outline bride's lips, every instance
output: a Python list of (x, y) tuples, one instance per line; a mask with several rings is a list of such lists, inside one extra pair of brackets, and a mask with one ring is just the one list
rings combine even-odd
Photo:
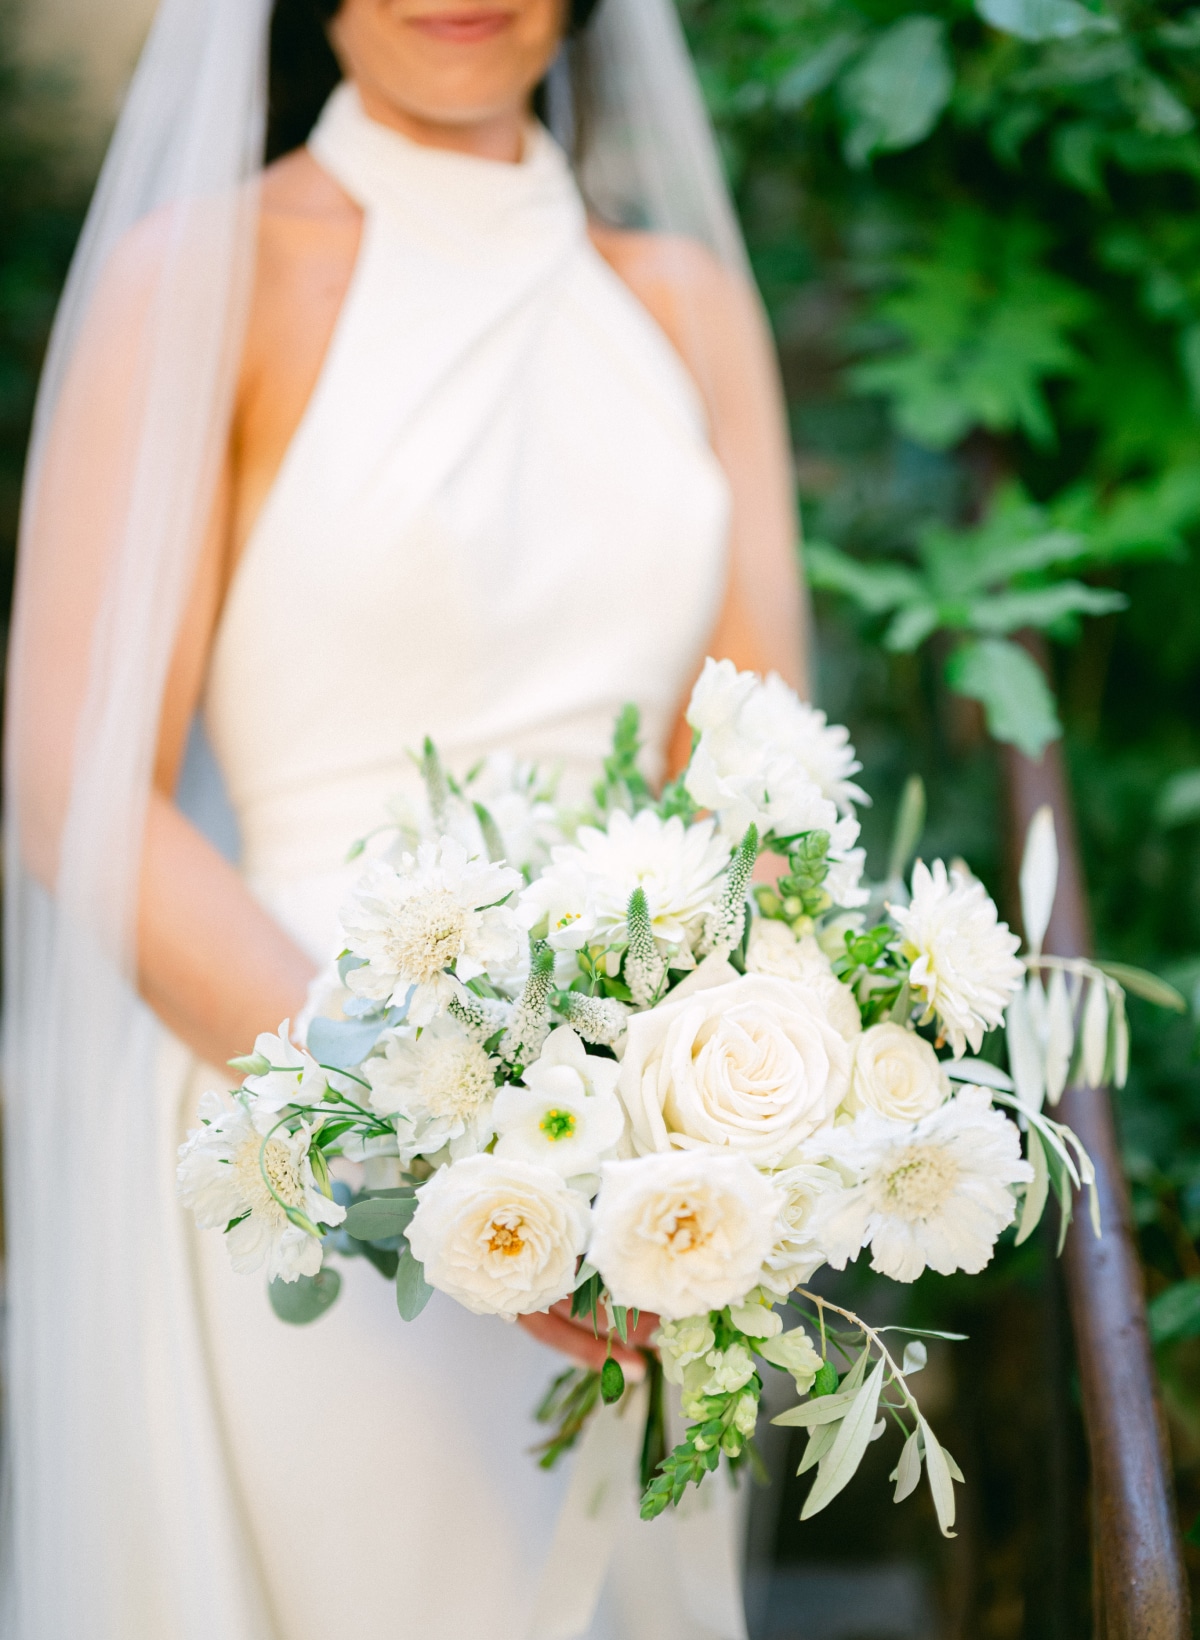
[(495, 9), (486, 11), (468, 11), (426, 14), (409, 18), (410, 25), (429, 38), (453, 44), (473, 44), (492, 39), (511, 25), (514, 15), (508, 10)]

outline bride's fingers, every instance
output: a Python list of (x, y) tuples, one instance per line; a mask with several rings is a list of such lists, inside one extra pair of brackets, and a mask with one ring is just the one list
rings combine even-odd
[[(660, 1325), (660, 1316), (651, 1312), (639, 1312), (637, 1325), (629, 1327), (627, 1336), (629, 1345), (643, 1349), (650, 1348), (653, 1335)], [(560, 1301), (551, 1307), (551, 1313), (571, 1319), (571, 1299)], [(593, 1330), (590, 1319), (575, 1318), (575, 1324), (584, 1327), (590, 1334)], [(608, 1331), (602, 1311), (600, 1325), (600, 1337), (606, 1337)]]
[[(590, 1324), (582, 1325), (576, 1320), (552, 1311), (521, 1316), (517, 1319), (524, 1330), (539, 1341), (593, 1370), (599, 1370), (610, 1352), (606, 1340), (595, 1336)], [(629, 1382), (640, 1382), (645, 1375), (645, 1361), (636, 1349), (624, 1347), (614, 1338), (611, 1354), (621, 1365)]]

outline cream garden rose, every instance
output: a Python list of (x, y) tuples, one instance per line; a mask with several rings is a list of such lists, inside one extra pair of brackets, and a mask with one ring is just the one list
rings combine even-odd
[(747, 972), (793, 980), (807, 985), (814, 993), (833, 1026), (851, 1044), (863, 1030), (859, 1008), (850, 989), (835, 978), (829, 958), (811, 933), (798, 940), (786, 922), (756, 918), (750, 933), (745, 964)]
[(423, 1263), (427, 1281), (475, 1313), (513, 1317), (542, 1310), (571, 1293), (577, 1260), (587, 1244), (590, 1213), (586, 1198), (566, 1185), (560, 1175), (547, 1167), (521, 1160), (476, 1154), (439, 1170), (418, 1192), (418, 1206), (407, 1233), (413, 1255)]
[(937, 1109), (950, 1096), (950, 1084), (931, 1045), (913, 1031), (894, 1023), (880, 1023), (864, 1031), (855, 1044), (851, 1086), (847, 1106), (849, 1110), (869, 1109), (892, 1120), (917, 1122)]
[(629, 1114), (634, 1147), (640, 1154), (696, 1145), (732, 1147), (761, 1167), (774, 1167), (829, 1121), (849, 1090), (851, 1056), (849, 1047), (810, 987), (768, 976), (736, 974), (724, 964), (721, 968), (732, 979), (697, 990), (630, 1019), (618, 1090)]
[(600, 1192), (596, 1202), (589, 1260), (602, 1270), (614, 1303), (659, 1313), (666, 1321), (695, 1317), (740, 1299), (754, 1284), (773, 1237), (780, 1204), (779, 1193), (741, 1154), (706, 1151), (664, 1153), (604, 1164)]

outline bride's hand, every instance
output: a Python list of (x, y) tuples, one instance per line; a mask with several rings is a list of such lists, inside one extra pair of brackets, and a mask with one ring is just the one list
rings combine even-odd
[[(554, 1304), (548, 1312), (518, 1316), (519, 1325), (533, 1337), (591, 1370), (600, 1370), (608, 1353), (608, 1335), (601, 1322), (600, 1337), (596, 1337), (590, 1317), (571, 1317), (570, 1299)], [(659, 1316), (643, 1312), (639, 1316), (637, 1327), (629, 1330), (627, 1348), (614, 1334), (611, 1354), (620, 1364), (629, 1383), (639, 1383), (645, 1376), (645, 1360), (640, 1350), (649, 1347), (651, 1337), (659, 1324)]]

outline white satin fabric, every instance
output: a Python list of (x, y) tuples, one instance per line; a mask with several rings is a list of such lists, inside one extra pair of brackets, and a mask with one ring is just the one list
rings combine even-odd
[[(241, 828), (243, 868), (256, 893), (319, 961), (333, 954), (347, 843), (381, 821), (385, 798), (415, 777), (410, 754), (431, 733), (449, 767), (462, 770), (497, 746), (563, 771), (562, 790), (579, 794), (605, 751), (615, 711), (628, 699), (641, 707), (652, 773), (661, 768), (665, 741), (717, 615), (724, 578), (728, 499), (693, 386), (663, 334), (591, 246), (579, 197), (562, 155), (541, 129), (531, 130), (524, 162), (513, 167), (421, 148), (367, 119), (351, 89), (337, 91), (310, 142), (318, 161), (366, 211), (361, 253), (318, 385), (234, 579), (216, 640), (204, 717)], [(202, 1323), (231, 1476), (270, 1612), (271, 1640), (525, 1640), (566, 1483), (535, 1468), (530, 1412), (560, 1362), (514, 1327), (472, 1315), (437, 1295), (416, 1325), (399, 1321), (390, 1287), (366, 1264), (344, 1264), (342, 1298), (315, 1326), (290, 1329), (273, 1318), (260, 1281), (232, 1275), (218, 1235), (196, 1238)], [(620, 1502), (616, 1552), (590, 1636), (607, 1640), (736, 1640), (738, 1621), (684, 1588), (678, 1522), (638, 1523), (631, 1475)], [(721, 1496), (714, 1491), (704, 1531), (733, 1554)]]

